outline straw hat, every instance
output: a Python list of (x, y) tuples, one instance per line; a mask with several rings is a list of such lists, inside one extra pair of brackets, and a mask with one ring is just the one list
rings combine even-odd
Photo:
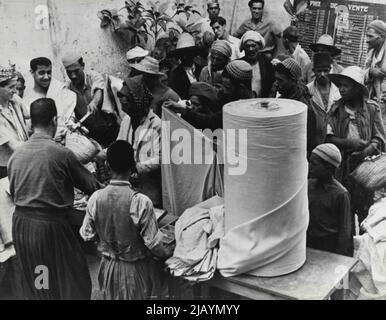
[(330, 52), (332, 56), (336, 56), (340, 54), (341, 52), (341, 50), (335, 46), (334, 47), (334, 42), (332, 37), (330, 35), (326, 34), (325, 34), (321, 36), (320, 37), (317, 42), (310, 45), (310, 49), (314, 52), (318, 51), (318, 47), (322, 47), (326, 49)]
[(199, 55), (203, 53), (203, 48), (196, 46), (193, 36), (188, 33), (182, 33), (179, 38), (176, 47), (176, 49), (168, 53), (168, 57), (178, 57), (183, 55), (187, 53), (193, 53), (197, 55)]
[(363, 71), (360, 67), (356, 66), (350, 66), (346, 68), (339, 74), (330, 74), (326, 76), (330, 79), (331, 83), (332, 82), (338, 87), (340, 87), (340, 81), (343, 79), (349, 79), (355, 82), (357, 85), (361, 87), (363, 95), (367, 97), (368, 95), (369, 97), (369, 92), (367, 88), (364, 84), (364, 80), (365, 76)]
[(159, 61), (152, 57), (148, 56), (146, 56), (141, 62), (134, 64), (131, 65), (131, 68), (135, 69), (143, 73), (160, 76), (166, 75), (163, 73), (159, 72)]

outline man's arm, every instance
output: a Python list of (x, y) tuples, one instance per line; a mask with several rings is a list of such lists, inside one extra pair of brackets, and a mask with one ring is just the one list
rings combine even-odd
[(94, 223), (95, 219), (96, 203), (95, 199), (97, 198), (94, 194), (93, 196), (91, 196), (88, 202), (86, 209), (86, 213), (81, 227), (79, 232), (84, 241), (90, 241), (94, 239), (96, 235), (96, 231)]
[(169, 258), (172, 254), (172, 248), (168, 247), (162, 242), (164, 235), (159, 229), (154, 211), (153, 205), (150, 199), (143, 195), (138, 194), (133, 197), (131, 207), (131, 212), (138, 216), (139, 220), (140, 233), (142, 237), (147, 248), (156, 256), (160, 258)]
[(144, 141), (142, 147), (146, 149), (140, 151), (141, 154), (151, 154), (151, 157), (149, 159), (139, 162), (136, 166), (138, 173), (147, 173), (156, 170), (160, 168), (161, 158), (161, 126), (156, 128), (152, 128), (152, 133), (150, 137), (150, 141)]
[(240, 39), (244, 34), (247, 30), (245, 27), (245, 23), (247, 22), (243, 22), (239, 27), (233, 34), (233, 36)]
[(90, 195), (100, 188), (100, 185), (96, 179), (82, 164), (76, 157), (73, 151), (67, 150), (66, 159), (67, 164), (67, 168), (70, 178), (73, 183), (75, 187), (79, 189), (88, 195)]

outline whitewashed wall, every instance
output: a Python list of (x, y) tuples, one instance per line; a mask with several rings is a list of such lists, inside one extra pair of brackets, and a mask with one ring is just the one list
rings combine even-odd
[[(54, 76), (62, 80), (66, 77), (61, 63), (61, 59), (64, 53), (71, 50), (76, 50), (82, 53), (88, 66), (102, 72), (118, 75), (125, 72), (127, 65), (125, 54), (129, 45), (113, 34), (110, 30), (100, 28), (100, 21), (97, 16), (97, 12), (103, 9), (123, 8), (125, 0), (0, 0), (0, 19), (2, 26), (0, 30), (0, 64), (7, 64), (9, 58), (26, 77), (27, 85), (32, 81), (29, 75), (29, 61), (33, 58), (39, 56), (46, 56), (54, 61)], [(238, 27), (242, 21), (250, 16), (248, 5), (248, 0), (220, 0), (221, 10), (221, 15), (225, 17), (230, 25), (233, 17), (232, 31)], [(289, 18), (283, 8), (283, 0), (266, 0), (266, 12), (270, 15), (284, 27), (289, 24)], [(34, 12), (38, 6), (46, 6), (49, 10), (49, 19), (45, 30), (38, 30), (39, 13)], [(196, 0), (195, 3), (198, 10), (206, 17), (206, 0)], [(233, 16), (234, 5), (236, 10)]]

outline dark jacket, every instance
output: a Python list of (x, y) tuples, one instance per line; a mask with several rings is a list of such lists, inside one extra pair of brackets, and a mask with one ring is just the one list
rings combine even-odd
[[(180, 98), (184, 100), (189, 99), (189, 91), (191, 84), (183, 66), (180, 63), (175, 69), (171, 71), (169, 79), (169, 85), (180, 97)], [(196, 79), (199, 79), (199, 72), (201, 72), (200, 68), (196, 67), (195, 74)]]
[(324, 118), (319, 115), (316, 111), (316, 107), (309, 92), (307, 87), (301, 84), (299, 84), (296, 91), (289, 97), (283, 96), (279, 97), (281, 98), (292, 99), (304, 103), (307, 107), (307, 157), (310, 155), (314, 148), (320, 144), (324, 143), (326, 136), (326, 122)]
[[(259, 55), (259, 63), (261, 75), (261, 86), (262, 84), (261, 97), (264, 98), (268, 98), (270, 95), (271, 90), (275, 80), (275, 76), (274, 78), (275, 72), (273, 66), (269, 60), (263, 55)], [(239, 60), (243, 60), (247, 62), (248, 62), (245, 57), (244, 57)]]

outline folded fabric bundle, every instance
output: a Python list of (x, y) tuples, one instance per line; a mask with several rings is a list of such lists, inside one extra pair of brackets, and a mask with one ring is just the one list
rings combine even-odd
[(217, 262), (217, 256), (219, 239), (224, 236), (224, 208), (222, 204), (222, 198), (216, 196), (185, 211), (176, 223), (175, 229), (176, 247), (173, 256), (166, 261), (167, 267), (172, 275), (176, 277), (181, 277), (191, 282), (205, 281), (210, 280), (213, 276), (216, 270)]
[(4, 178), (0, 180), (0, 263), (3, 263), (11, 257), (15, 255), (15, 251), (12, 244), (12, 217), (15, 207), (13, 203), (12, 199), (9, 193), (9, 185), (8, 178)]
[(358, 293), (358, 299), (382, 300), (386, 299), (386, 197), (372, 206), (369, 211), (369, 215), (361, 225), (362, 229), (367, 232), (360, 236), (354, 237), (354, 242), (357, 249), (354, 255), (359, 261), (352, 271), (353, 274), (360, 283), (361, 287)]

